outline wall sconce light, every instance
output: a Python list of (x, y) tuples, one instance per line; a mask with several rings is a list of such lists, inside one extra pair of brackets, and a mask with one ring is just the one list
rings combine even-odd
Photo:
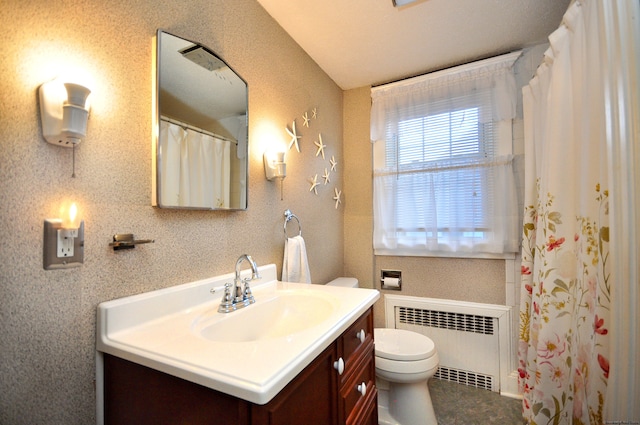
[(263, 156), (264, 159), (265, 173), (267, 180), (271, 181), (275, 179), (283, 179), (286, 177), (286, 173), (285, 152), (266, 151)]
[(80, 219), (76, 203), (73, 203), (67, 208), (61, 208), (61, 215), (65, 218), (46, 219), (44, 223), (43, 266), (46, 270), (71, 268), (79, 266), (83, 263), (84, 257), (84, 221)]
[(270, 181), (279, 180), (281, 185), (281, 201), (283, 198), (283, 181), (286, 176), (286, 172), (285, 151), (278, 151), (266, 150), (263, 155), (266, 179)]
[(72, 147), (81, 142), (86, 136), (89, 107), (87, 103), (87, 99), (90, 93), (89, 89), (81, 85), (73, 83), (65, 83), (57, 79), (41, 85), (39, 91), (42, 127), (43, 135), (47, 142), (58, 146)]
[[(40, 85), (39, 93), (42, 131), (44, 137), (47, 142), (55, 145), (74, 148), (85, 138), (87, 130), (87, 121), (90, 108), (87, 101), (89, 95), (91, 91), (82, 85), (69, 82), (64, 83), (59, 78)], [(75, 177), (75, 160), (73, 177)]]

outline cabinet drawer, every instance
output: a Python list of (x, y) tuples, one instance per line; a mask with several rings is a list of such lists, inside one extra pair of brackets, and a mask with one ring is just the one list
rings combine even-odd
[(343, 333), (339, 340), (339, 351), (344, 361), (345, 369), (349, 370), (351, 363), (357, 359), (362, 350), (366, 347), (368, 342), (373, 340), (373, 316), (371, 308), (368, 312), (363, 315)]
[(377, 390), (376, 393), (372, 392), (370, 396), (368, 395), (363, 406), (359, 409), (357, 415), (353, 413), (347, 422), (346, 425), (378, 425), (377, 395)]
[(371, 399), (376, 397), (377, 391), (375, 385), (375, 370), (374, 361), (371, 356), (363, 357), (361, 362), (356, 365), (356, 373), (353, 374), (351, 379), (342, 386), (340, 393), (340, 408), (342, 413), (343, 423), (350, 424), (359, 423), (366, 414), (365, 410), (371, 403)]

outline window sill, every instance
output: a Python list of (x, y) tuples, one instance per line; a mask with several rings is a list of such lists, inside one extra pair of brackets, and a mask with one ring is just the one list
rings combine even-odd
[(484, 259), (497, 259), (512, 260), (516, 258), (516, 253), (505, 253), (501, 254), (466, 252), (453, 252), (431, 251), (418, 252), (414, 250), (410, 250), (396, 249), (392, 250), (386, 249), (374, 249), (374, 256), (400, 256), (423, 257), (452, 258)]

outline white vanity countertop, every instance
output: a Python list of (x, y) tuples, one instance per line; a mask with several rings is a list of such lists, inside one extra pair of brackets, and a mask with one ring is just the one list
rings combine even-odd
[[(260, 282), (253, 282), (252, 289), (257, 303), (243, 309), (225, 314), (217, 312), (224, 284), (233, 281), (234, 274), (230, 274), (102, 303), (97, 308), (97, 352), (107, 353), (258, 404), (266, 404), (340, 335), (379, 298), (378, 290), (277, 282), (275, 264), (259, 267), (262, 278)], [(312, 326), (288, 335), (238, 342), (210, 340), (204, 337), (199, 328), (203, 322), (217, 321), (221, 327), (236, 314), (238, 319), (246, 311), (287, 291), (305, 292), (332, 300), (332, 311)], [(214, 295), (209, 292), (213, 288), (217, 289)]]

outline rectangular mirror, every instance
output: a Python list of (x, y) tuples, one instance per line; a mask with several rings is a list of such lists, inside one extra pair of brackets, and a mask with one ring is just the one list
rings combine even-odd
[(246, 210), (248, 193), (248, 88), (246, 82), (208, 48), (202, 45), (159, 30), (155, 39), (156, 62), (153, 137), (153, 167), (152, 205), (162, 208)]

